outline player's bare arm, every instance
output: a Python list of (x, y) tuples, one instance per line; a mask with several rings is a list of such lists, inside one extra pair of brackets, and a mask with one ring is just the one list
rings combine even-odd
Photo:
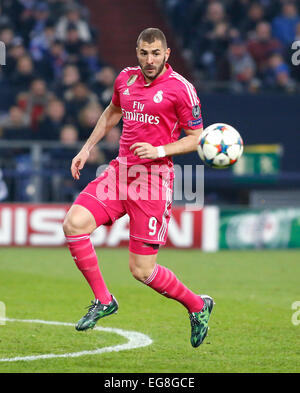
[[(199, 138), (203, 130), (203, 128), (195, 130), (185, 130), (186, 136), (182, 138), (177, 141), (163, 146), (164, 152), (166, 156), (171, 156), (175, 155), (186, 154), (197, 150)], [(156, 147), (148, 143), (144, 142), (137, 142), (130, 147), (130, 150), (134, 150), (134, 154), (142, 159), (155, 159), (160, 157), (160, 150)]]
[(102, 114), (99, 119), (93, 131), (88, 139), (78, 154), (73, 158), (71, 166), (71, 172), (74, 179), (78, 180), (80, 176), (80, 171), (84, 166), (89, 156), (90, 151), (112, 128), (118, 124), (122, 116), (121, 108), (116, 106), (111, 102)]

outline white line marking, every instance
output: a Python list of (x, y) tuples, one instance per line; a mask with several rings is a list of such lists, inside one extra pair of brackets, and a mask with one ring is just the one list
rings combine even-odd
[[(0, 362), (32, 361), (42, 359), (65, 358), (71, 358), (89, 355), (97, 355), (102, 353), (113, 352), (118, 352), (124, 350), (129, 350), (144, 347), (152, 344), (152, 341), (150, 337), (144, 334), (138, 332), (132, 331), (128, 331), (120, 329), (115, 328), (95, 327), (93, 330), (106, 332), (111, 333), (115, 333), (127, 339), (128, 343), (108, 347), (100, 348), (93, 350), (68, 353), (60, 354), (48, 354), (33, 356), (29, 356), (9, 358), (0, 358)], [(49, 325), (64, 326), (70, 326), (74, 327), (74, 324), (70, 323), (52, 321), (36, 320), (30, 320), (14, 319), (6, 318), (5, 321), (7, 322), (36, 323)]]

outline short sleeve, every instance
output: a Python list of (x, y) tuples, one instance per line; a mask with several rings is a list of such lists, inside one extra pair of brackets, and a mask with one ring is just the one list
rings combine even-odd
[(201, 112), (201, 104), (194, 86), (187, 81), (185, 81), (182, 85), (177, 96), (176, 107), (179, 123), (180, 128), (187, 129), (198, 129), (203, 127), (203, 124)]
[(119, 76), (115, 79), (113, 92), (112, 99), (112, 103), (116, 106), (120, 107), (120, 98), (119, 93), (120, 77), (120, 73)]

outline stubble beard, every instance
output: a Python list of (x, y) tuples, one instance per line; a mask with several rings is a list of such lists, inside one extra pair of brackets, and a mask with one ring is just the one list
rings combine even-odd
[(156, 79), (160, 74), (164, 68), (166, 63), (166, 57), (158, 68), (157, 73), (153, 76), (148, 76), (145, 71), (148, 71), (144, 69), (146, 68), (144, 66), (143, 68), (140, 62), (139, 63), (139, 64), (141, 68), (143, 75), (148, 79), (152, 81)]

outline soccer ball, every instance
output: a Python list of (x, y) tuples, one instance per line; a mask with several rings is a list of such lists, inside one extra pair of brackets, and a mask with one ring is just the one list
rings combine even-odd
[(202, 161), (208, 166), (219, 169), (226, 168), (234, 164), (241, 156), (243, 152), (243, 141), (238, 131), (231, 126), (223, 123), (216, 123), (205, 128), (200, 137), (198, 147), (198, 153)]

